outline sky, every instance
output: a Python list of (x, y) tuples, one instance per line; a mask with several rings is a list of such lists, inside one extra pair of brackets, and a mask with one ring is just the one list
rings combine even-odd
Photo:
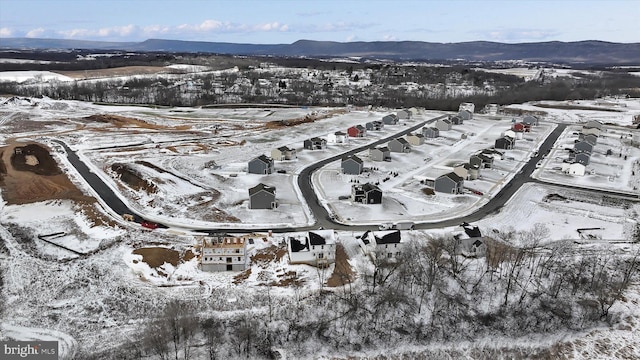
[(640, 42), (640, 0), (399, 0), (395, 1), (377, 0), (131, 0), (0, 0), (0, 46), (3, 38), (25, 37), (109, 41), (141, 41), (151, 38), (243, 43), (270, 44), (292, 43), (300, 39), (343, 42), (356, 41), (422, 41), (446, 43), (483, 40), (510, 43), (525, 42), (598, 40), (627, 43)]

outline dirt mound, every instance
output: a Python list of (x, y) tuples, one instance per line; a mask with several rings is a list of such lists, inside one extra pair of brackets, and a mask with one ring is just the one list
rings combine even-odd
[(330, 278), (327, 280), (326, 285), (329, 287), (336, 287), (345, 285), (352, 282), (355, 278), (355, 274), (349, 262), (348, 263), (349, 258), (344, 248), (340, 243), (336, 247), (336, 261), (334, 270)]
[(62, 174), (61, 170), (56, 162), (50, 154), (49, 150), (37, 144), (31, 144), (21, 147), (15, 147), (12, 155), (11, 156), (11, 164), (14, 169), (18, 171), (29, 171), (39, 175), (48, 176)]
[(157, 268), (161, 266), (165, 263), (168, 263), (174, 266), (177, 266), (181, 259), (178, 251), (172, 249), (161, 247), (150, 247), (148, 248), (141, 248), (133, 250), (133, 254), (140, 255), (143, 257), (142, 261), (146, 263), (153, 268)]
[(141, 175), (136, 171), (126, 164), (119, 163), (115, 163), (111, 166), (111, 170), (118, 174), (120, 180), (127, 184), (131, 188), (137, 191), (142, 190), (146, 191), (149, 195), (157, 192), (157, 188), (155, 184), (143, 179)]
[(280, 261), (287, 253), (287, 249), (284, 245), (280, 246), (273, 245), (266, 248), (257, 251), (251, 258), (251, 263), (256, 264), (262, 267), (266, 267), (269, 263), (276, 262)]
[(78, 189), (60, 169), (47, 148), (40, 144), (32, 143), (26, 145), (22, 144), (16, 145), (12, 144), (0, 149), (0, 186), (2, 186), (3, 198), (8, 204), (24, 204), (57, 199), (68, 199), (83, 203), (94, 203), (95, 199), (84, 194)]

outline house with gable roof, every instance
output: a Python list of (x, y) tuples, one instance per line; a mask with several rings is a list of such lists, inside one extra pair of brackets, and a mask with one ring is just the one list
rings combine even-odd
[(440, 131), (448, 131), (452, 129), (452, 124), (450, 120), (448, 119), (439, 119), (435, 122), (434, 127), (436, 128)]
[(464, 179), (456, 174), (455, 172), (450, 172), (440, 176), (435, 179), (434, 184), (434, 189), (436, 192), (440, 192), (452, 194), (459, 194), (463, 192), (464, 186)]
[(439, 137), (439, 129), (435, 127), (426, 127), (426, 126), (422, 128), (422, 134), (423, 134), (425, 138), (435, 138)]
[(364, 163), (362, 159), (355, 155), (348, 155), (350, 156), (343, 157), (341, 161), (341, 169), (343, 174), (354, 175), (358, 175), (362, 173), (364, 168)]
[(406, 153), (410, 152), (411, 151), (411, 147), (409, 143), (406, 139), (402, 138), (397, 138), (390, 140), (387, 145), (387, 146), (391, 152)]
[(395, 261), (400, 257), (404, 244), (402, 240), (401, 233), (399, 230), (391, 230), (389, 231), (367, 231), (360, 237), (363, 247), (364, 252), (370, 256), (373, 261)]
[(413, 134), (411, 133), (405, 136), (408, 143), (412, 146), (418, 146), (424, 144), (425, 140), (425, 136), (423, 134), (419, 133)]
[(210, 272), (231, 271), (242, 271), (246, 269), (248, 261), (247, 256), (247, 244), (249, 239), (246, 237), (232, 237), (225, 236), (217, 238), (211, 237), (203, 237), (200, 260), (200, 266), (201, 270)]
[(276, 187), (267, 185), (260, 183), (253, 187), (248, 190), (249, 194), (249, 209), (274, 209), (278, 207), (278, 204), (276, 200)]
[(248, 166), (248, 173), (255, 174), (261, 174), (265, 175), (267, 174), (271, 174), (275, 171), (274, 160), (266, 155), (261, 155), (249, 161)]
[(311, 150), (321, 150), (325, 148), (327, 144), (327, 140), (317, 137), (312, 137), (312, 138), (305, 140), (304, 139), (303, 145), (304, 149)]
[(399, 119), (397, 115), (395, 114), (388, 114), (382, 118), (382, 122), (386, 125), (395, 125), (398, 123)]
[(355, 202), (366, 204), (382, 204), (382, 192), (379, 187), (370, 183), (366, 183), (364, 184), (353, 184), (351, 191), (351, 200)]
[(366, 129), (364, 126), (360, 125), (356, 125), (351, 127), (347, 129), (347, 133), (349, 137), (365, 137), (366, 133)]
[(297, 153), (295, 149), (287, 147), (288, 146), (283, 146), (272, 150), (271, 153), (271, 158), (278, 161), (289, 160), (296, 158), (297, 158)]
[(316, 230), (307, 232), (306, 236), (290, 236), (287, 241), (289, 258), (290, 264), (306, 264), (312, 266), (323, 267), (335, 262), (336, 254), (336, 235), (334, 230)]
[(369, 154), (372, 161), (385, 161), (390, 162), (391, 160), (391, 153), (389, 148), (385, 146), (386, 147), (370, 148), (369, 150)]
[(346, 133), (341, 131), (337, 131), (337, 132), (329, 134), (328, 135), (327, 137), (328, 143), (337, 144), (344, 144), (348, 142), (348, 137)]
[(408, 120), (411, 119), (412, 115), (412, 114), (411, 110), (407, 109), (405, 109), (398, 111), (397, 114), (398, 119)]

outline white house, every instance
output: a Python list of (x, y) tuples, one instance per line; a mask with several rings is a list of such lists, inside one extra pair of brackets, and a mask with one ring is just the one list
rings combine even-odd
[(336, 236), (334, 230), (315, 230), (308, 233), (297, 237), (289, 237), (287, 241), (289, 258), (291, 264), (305, 264), (315, 266), (325, 266), (335, 262), (336, 246)]
[(222, 271), (242, 271), (246, 269), (247, 265), (247, 258), (246, 254), (247, 240), (245, 237), (221, 237), (217, 238), (209, 237), (203, 237), (202, 242), (202, 250), (200, 260), (200, 266), (203, 271), (217, 272)]
[(459, 111), (467, 110), (468, 111), (472, 113), (476, 112), (475, 111), (475, 107), (474, 103), (466, 102), (462, 102), (459, 106)]
[(333, 144), (343, 143), (347, 143), (348, 141), (348, 136), (345, 132), (339, 131), (327, 135), (327, 142)]
[(404, 244), (401, 238), (401, 234), (399, 230), (393, 230), (389, 231), (368, 231), (360, 238), (364, 246), (363, 249), (375, 262), (376, 259), (380, 260), (395, 261), (401, 253)]
[(569, 175), (584, 176), (586, 171), (586, 166), (583, 164), (576, 162), (572, 163), (564, 163), (562, 167), (562, 171), (567, 174)]

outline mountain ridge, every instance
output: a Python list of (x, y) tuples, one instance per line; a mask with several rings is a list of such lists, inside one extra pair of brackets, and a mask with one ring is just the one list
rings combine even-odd
[(507, 43), (487, 41), (473, 41), (446, 43), (415, 41), (380, 41), (366, 42), (362, 41), (350, 42), (322, 41), (301, 39), (290, 44), (259, 44), (159, 39), (149, 39), (139, 42), (113, 42), (77, 40), (26, 38), (0, 38), (0, 50), (40, 49), (65, 50), (73, 49), (92, 50), (159, 52), (209, 53), (235, 55), (262, 56), (311, 57), (358, 57), (399, 61), (416, 60), (444, 60), (495, 61), (518, 60), (536, 62), (582, 63), (605, 64), (627, 64), (640, 65), (640, 43), (619, 43), (596, 40), (587, 40), (571, 42), (554, 41), (523, 43)]

